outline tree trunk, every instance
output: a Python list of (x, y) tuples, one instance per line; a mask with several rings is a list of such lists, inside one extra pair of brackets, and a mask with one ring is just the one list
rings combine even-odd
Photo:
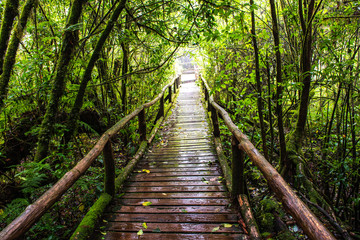
[[(277, 85), (276, 83), (277, 88), (276, 95), (276, 111), (278, 119), (278, 126), (280, 146), (280, 167), (289, 165), (286, 154), (286, 147), (284, 129), (283, 125), (282, 108), (282, 93), (283, 89), (282, 84), (283, 83), (282, 78), (282, 66), (280, 48), (280, 43), (278, 25), (276, 9), (274, 0), (269, 0), (270, 2), (271, 9), (272, 23), (273, 27), (272, 27), (274, 39), (276, 58), (276, 77)], [(284, 177), (286, 178), (286, 174)]]
[[(129, 67), (129, 44), (125, 42), (126, 43), (122, 42), (121, 45), (123, 51), (123, 55), (122, 74), (123, 78), (122, 79), (121, 89), (122, 95), (121, 94), (122, 106), (122, 111), (126, 116), (127, 106), (127, 87), (128, 77), (126, 74), (128, 73)], [(129, 14), (126, 15), (125, 32), (130, 29), (130, 19)]]
[(68, 70), (68, 66), (72, 57), (73, 53), (78, 41), (77, 30), (68, 30), (68, 28), (78, 23), (82, 10), (82, 6), (85, 0), (74, 0), (70, 11), (70, 15), (69, 20), (66, 26), (62, 43), (62, 47), (59, 60), (58, 59), (55, 78), (53, 83), (49, 102), (47, 106), (45, 115), (41, 125), (40, 132), (38, 137), (38, 141), (37, 150), (35, 156), (35, 161), (39, 161), (43, 159), (48, 155), (48, 151), (49, 143), (53, 134), (56, 114), (57, 114), (61, 98), (63, 95), (66, 81), (65, 81)]
[[(36, 0), (27, 0), (25, 3), (21, 13), (21, 15), (17, 23), (14, 28), (14, 31), (10, 39), (9, 45), (7, 49), (2, 68), (2, 73), (0, 79), (0, 111), (3, 107), (4, 103), (7, 97), (8, 87), (13, 67), (15, 63), (17, 51), (21, 40), (24, 34), (25, 28), (32, 9), (36, 6), (37, 2)], [(3, 25), (1, 30), (3, 31)]]
[(79, 90), (78, 91), (75, 102), (73, 106), (67, 122), (67, 127), (68, 131), (65, 135), (65, 142), (68, 143), (76, 130), (77, 126), (77, 121), (79, 117), (79, 113), (81, 108), (83, 104), (83, 100), (88, 82), (91, 80), (91, 75), (96, 62), (99, 59), (101, 51), (116, 22), (122, 11), (125, 8), (126, 0), (122, 0), (119, 4), (115, 9), (106, 27), (102, 33), (98, 41), (91, 57), (89, 61), (81, 81)]
[(15, 17), (18, 15), (19, 0), (7, 0), (6, 2), (5, 9), (3, 13), (3, 17), (1, 26), (0, 39), (0, 77), (1, 75), (3, 70), (2, 68), (6, 51), (11, 33), (12, 28)]
[(259, 59), (259, 54), (257, 40), (256, 33), (255, 18), (254, 7), (253, 9), (254, 1), (250, 0), (251, 14), (252, 29), (251, 29), (253, 45), (254, 49), (255, 64), (256, 84), (258, 94), (257, 97), (257, 104), (259, 117), (261, 132), (262, 142), (264, 155), (266, 159), (269, 159), (268, 154), (268, 152), (266, 142), (266, 135), (265, 126), (263, 118), (263, 109), (262, 92), (262, 88), (260, 80)]

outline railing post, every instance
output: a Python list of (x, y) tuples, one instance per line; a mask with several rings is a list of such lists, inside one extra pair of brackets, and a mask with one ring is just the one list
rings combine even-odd
[(236, 197), (240, 194), (245, 194), (245, 187), (244, 180), (245, 182), (244, 175), (244, 158), (245, 156), (243, 151), (239, 149), (239, 142), (233, 134), (231, 143), (232, 145), (232, 197)]
[(160, 99), (160, 103), (159, 114), (159, 118), (164, 116), (164, 95), (162, 95), (162, 97)]
[(145, 109), (143, 109), (138, 115), (139, 132), (140, 136), (140, 144), (142, 141), (146, 141), (146, 124)]
[(104, 147), (103, 152), (104, 159), (105, 175), (105, 192), (112, 196), (114, 196), (115, 192), (115, 165), (113, 151), (111, 143), (111, 140), (109, 139)]
[(218, 120), (218, 115), (216, 110), (211, 104), (209, 100), (208, 107), (210, 108), (211, 112), (211, 117), (213, 125), (213, 131), (214, 137), (220, 137), (220, 132)]
[(172, 93), (171, 86), (168, 87), (169, 93), (168, 97), (169, 95), (169, 103), (173, 102), (172, 101)]

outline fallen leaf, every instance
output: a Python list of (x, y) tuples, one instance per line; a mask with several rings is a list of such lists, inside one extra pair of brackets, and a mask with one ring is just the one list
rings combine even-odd
[(166, 196), (167, 194), (166, 193), (162, 193), (162, 195)]
[(183, 209), (182, 208), (181, 212), (186, 213), (187, 213), (187, 210)]
[(108, 233), (104, 232), (101, 232), (102, 235), (106, 235)]
[(142, 205), (144, 206), (148, 206), (152, 204), (152, 202), (146, 201), (148, 202), (143, 202)]
[(105, 223), (109, 222), (108, 221), (104, 219), (102, 221)]
[(216, 227), (212, 229), (212, 232), (214, 232), (218, 231), (220, 227)]
[(160, 233), (162, 231), (158, 228), (157, 228), (152, 231), (152, 232), (156, 233)]
[(232, 224), (228, 224), (226, 223), (222, 225), (226, 228), (228, 228), (232, 227)]
[(142, 223), (143, 228), (146, 229), (148, 228), (147, 224), (145, 223), (146, 222)]
[(141, 171), (148, 173), (150, 173), (150, 170), (146, 169), (144, 169)]
[(139, 236), (143, 235), (143, 230), (141, 228), (137, 233), (138, 237)]

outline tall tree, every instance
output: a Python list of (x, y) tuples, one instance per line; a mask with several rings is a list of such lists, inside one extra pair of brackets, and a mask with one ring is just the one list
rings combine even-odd
[(118, 19), (121, 13), (125, 7), (127, 0), (122, 0), (115, 9), (114, 9), (109, 21), (97, 42), (97, 43), (85, 70), (80, 85), (75, 101), (68, 119), (67, 128), (68, 130), (65, 135), (65, 142), (69, 142), (69, 141), (73, 134), (76, 130), (77, 126), (77, 121), (79, 117), (79, 113), (83, 104), (83, 100), (85, 95), (86, 89), (88, 82), (93, 78), (91, 77), (96, 61), (100, 58), (101, 51), (106, 42), (106, 41)]
[(82, 9), (84, 4), (86, 0), (73, 0), (69, 15), (69, 19), (66, 25), (64, 34), (62, 42), (62, 46), (59, 59), (57, 63), (56, 74), (53, 83), (51, 91), (50, 100), (47, 106), (45, 115), (41, 125), (41, 127), (38, 138), (37, 150), (35, 156), (35, 161), (39, 161), (45, 158), (48, 154), (48, 150), (50, 141), (53, 134), (56, 115), (58, 112), (59, 105), (64, 92), (66, 82), (66, 78), (68, 71), (68, 66), (72, 58), (72, 56), (78, 41), (78, 29), (75, 27), (78, 22), (81, 15)]
[(24, 34), (24, 33), (28, 19), (33, 8), (35, 8), (38, 0), (27, 0), (25, 3), (18, 21), (14, 28), (12, 36), (11, 36), (9, 45), (7, 49), (2, 68), (2, 73), (0, 79), (0, 110), (3, 108), (5, 99), (7, 98), (8, 86), (10, 79), (13, 67), (15, 63), (17, 51), (21, 40)]
[(6, 3), (1, 26), (0, 35), (0, 76), (3, 70), (2, 68), (6, 51), (11, 33), (12, 28), (14, 20), (18, 13), (19, 1), (20, 0), (7, 0)]
[(251, 33), (254, 51), (255, 65), (255, 70), (256, 86), (258, 94), (257, 99), (258, 113), (259, 117), (262, 142), (264, 155), (266, 159), (269, 159), (268, 154), (268, 152), (266, 142), (266, 135), (263, 113), (262, 88), (260, 78), (259, 56), (259, 52), (256, 33), (255, 14), (255, 8), (254, 1), (250, 0), (251, 16)]
[[(282, 103), (283, 93), (282, 66), (282, 62), (280, 50), (280, 41), (277, 16), (275, 2), (274, 0), (269, 0), (270, 2), (271, 13), (272, 21), (272, 29), (274, 40), (276, 59), (276, 84), (277, 88), (276, 95), (276, 110), (278, 121), (278, 126), (280, 146), (280, 166), (286, 166), (290, 165), (287, 158), (286, 153), (286, 146), (284, 129), (283, 122), (283, 116)], [(287, 178), (287, 172), (282, 174)]]

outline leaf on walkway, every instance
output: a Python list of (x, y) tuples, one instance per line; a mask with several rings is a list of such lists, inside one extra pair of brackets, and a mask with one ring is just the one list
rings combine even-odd
[(145, 202), (143, 202), (142, 205), (145, 206), (149, 206), (153, 203), (149, 201)]
[(143, 228), (146, 229), (148, 228), (147, 224), (145, 223), (146, 222), (142, 223)]
[(222, 225), (226, 228), (228, 228), (232, 227), (232, 224), (225, 223), (225, 224)]
[(160, 233), (162, 231), (158, 228), (157, 228), (152, 231), (152, 232), (156, 233)]
[(219, 230), (220, 228), (221, 227), (216, 227), (212, 229), (212, 232), (215, 232)]
[(143, 230), (141, 228), (137, 233), (138, 237), (139, 236), (143, 235)]
[(148, 173), (150, 173), (150, 170), (146, 169), (144, 169), (141, 171)]

